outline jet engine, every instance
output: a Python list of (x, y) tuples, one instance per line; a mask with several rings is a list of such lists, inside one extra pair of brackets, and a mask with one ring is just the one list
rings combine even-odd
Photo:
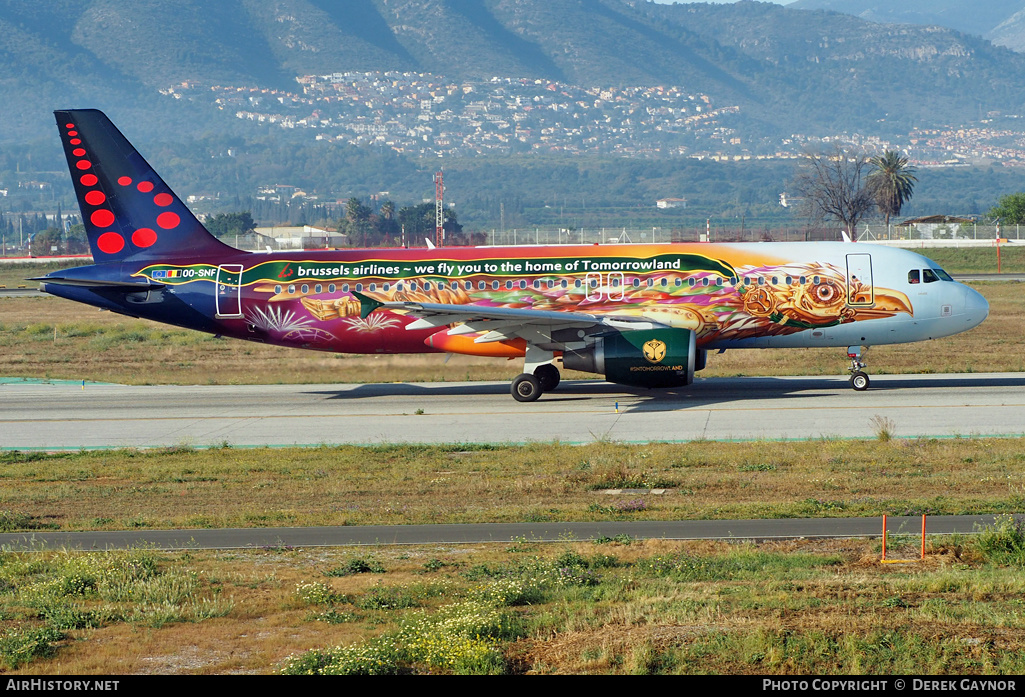
[(620, 332), (598, 336), (594, 344), (578, 351), (566, 350), (563, 355), (564, 368), (604, 375), (609, 382), (642, 387), (675, 387), (687, 385), (692, 382), (700, 352), (696, 347), (696, 336), (692, 330), (668, 328)]

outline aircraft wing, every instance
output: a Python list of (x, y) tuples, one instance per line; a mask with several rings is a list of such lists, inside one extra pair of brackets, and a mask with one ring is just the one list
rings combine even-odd
[[(367, 313), (379, 308), (400, 312), (418, 318), (406, 327), (410, 330), (438, 328), (455, 325), (448, 333), (452, 335), (482, 333), (474, 341), (479, 344), (522, 337), (531, 343), (570, 343), (585, 336), (614, 331), (625, 331), (664, 328), (662, 324), (643, 318), (629, 316), (601, 315), (577, 312), (546, 311), (518, 308), (414, 302), (379, 302), (369, 299), (372, 307), (363, 311)], [(574, 330), (561, 341), (555, 338), (561, 330)]]

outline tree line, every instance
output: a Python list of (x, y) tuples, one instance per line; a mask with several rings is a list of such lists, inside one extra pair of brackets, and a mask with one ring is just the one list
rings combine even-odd
[[(914, 195), (915, 186), (918, 181), (916, 168), (910, 165), (907, 156), (895, 150), (886, 150), (882, 155), (872, 156), (860, 151), (853, 151), (837, 144), (830, 150), (805, 153), (797, 175), (793, 182), (793, 190), (802, 203), (808, 217), (819, 221), (829, 219), (840, 222), (848, 235), (852, 237), (859, 222), (875, 209), (882, 216), (888, 228), (892, 216), (897, 216)], [(986, 217), (1002, 224), (1025, 224), (1025, 193), (1011, 193), (1000, 198), (997, 205), (990, 209)]]

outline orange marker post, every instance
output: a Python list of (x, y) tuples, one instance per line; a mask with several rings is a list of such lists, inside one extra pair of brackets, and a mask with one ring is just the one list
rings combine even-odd
[(884, 513), (883, 518), (883, 531), (882, 554), (881, 563), (912, 563), (916, 561), (924, 560), (925, 556), (926, 515), (922, 514), (921, 541), (921, 555), (919, 560), (911, 559), (902, 559), (892, 560), (886, 558), (887, 534), (887, 517)]

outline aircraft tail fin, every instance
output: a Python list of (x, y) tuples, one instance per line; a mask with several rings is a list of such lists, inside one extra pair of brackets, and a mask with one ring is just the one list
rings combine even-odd
[(135, 259), (145, 260), (173, 257), (194, 257), (235, 251), (220, 241), (208, 231), (105, 115), (96, 109), (54, 111), (94, 261), (98, 263)]

